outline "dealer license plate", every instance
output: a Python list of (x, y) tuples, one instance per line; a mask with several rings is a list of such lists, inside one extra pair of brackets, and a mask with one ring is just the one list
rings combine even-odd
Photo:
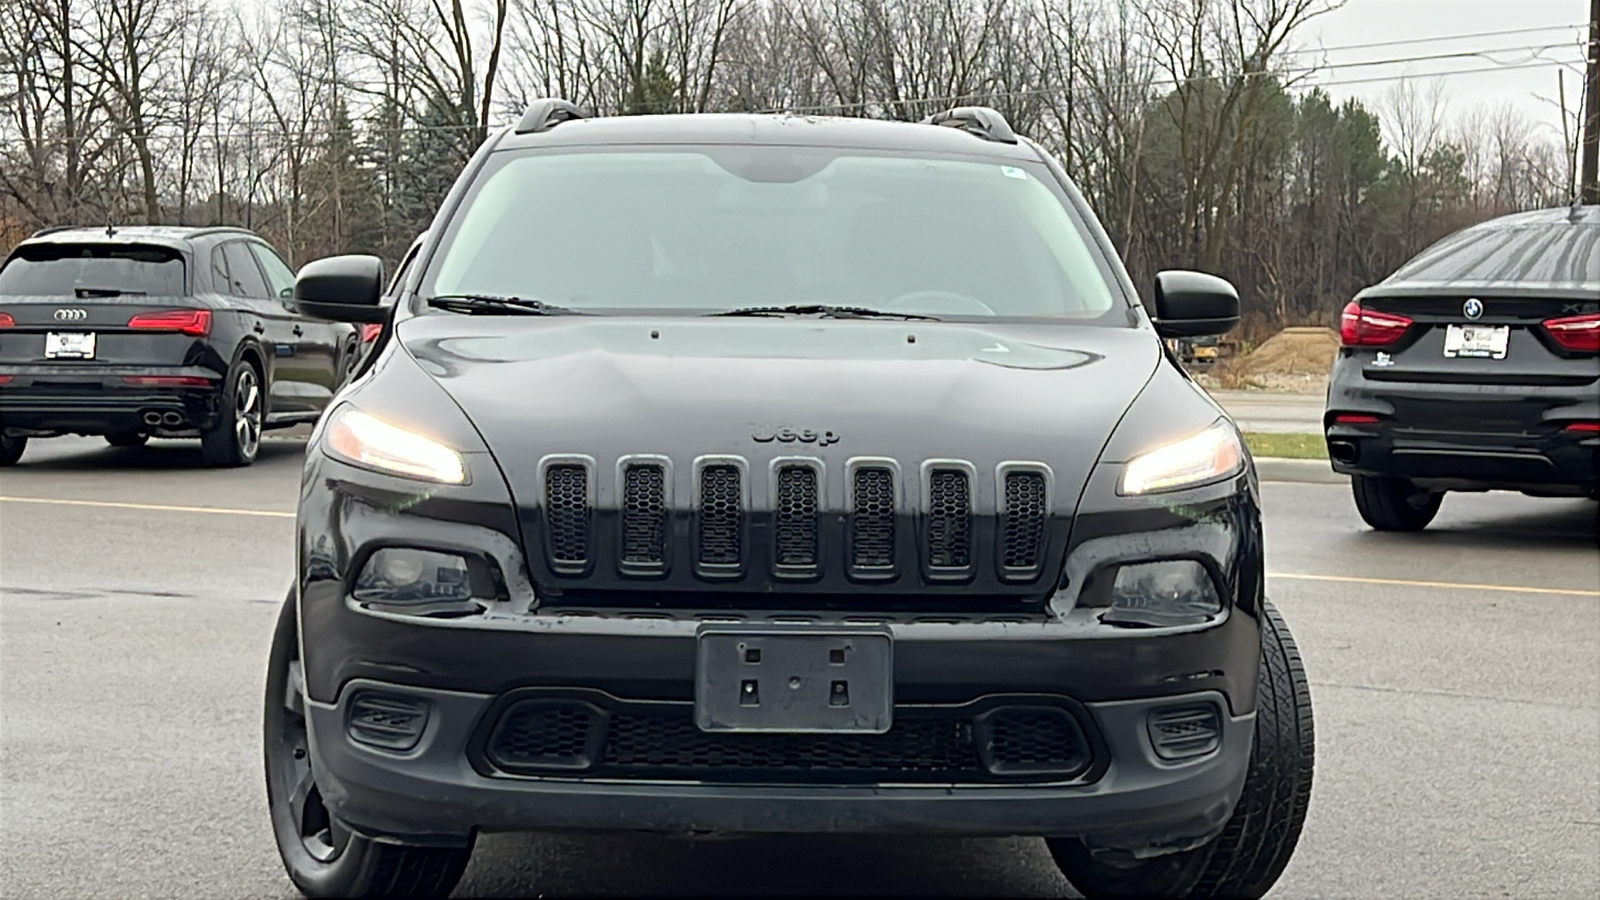
[(808, 628), (755, 630), (733, 625), (703, 625), (698, 633), (695, 713), (699, 728), (708, 732), (853, 733), (884, 733), (892, 725), (892, 638), (885, 628)]
[(45, 333), (45, 359), (94, 359), (96, 347), (96, 333)]
[(1480, 358), (1503, 359), (1507, 354), (1509, 335), (1509, 326), (1460, 325), (1452, 324), (1447, 326), (1443, 354), (1449, 358)]

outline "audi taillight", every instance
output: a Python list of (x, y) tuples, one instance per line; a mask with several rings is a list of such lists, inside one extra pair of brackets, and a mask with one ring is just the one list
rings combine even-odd
[(1600, 314), (1588, 314), (1576, 316), (1548, 319), (1541, 324), (1554, 341), (1566, 350), (1577, 352), (1600, 353)]
[(15, 323), (13, 316), (7, 313), (0, 313), (0, 328), (8, 328), (13, 327)]
[(174, 332), (197, 337), (208, 336), (211, 324), (211, 310), (198, 309), (196, 310), (173, 310), (135, 315), (128, 321), (128, 327), (132, 329)]
[(1368, 346), (1385, 346), (1397, 342), (1411, 325), (1413, 320), (1405, 316), (1363, 308), (1358, 301), (1351, 301), (1342, 311), (1340, 325), (1340, 336), (1342, 345), (1347, 347)]

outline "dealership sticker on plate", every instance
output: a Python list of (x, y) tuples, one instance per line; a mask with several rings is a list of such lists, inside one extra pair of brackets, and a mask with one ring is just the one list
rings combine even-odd
[(1478, 358), (1503, 359), (1507, 354), (1510, 326), (1460, 325), (1451, 323), (1446, 330), (1443, 355), (1448, 358)]

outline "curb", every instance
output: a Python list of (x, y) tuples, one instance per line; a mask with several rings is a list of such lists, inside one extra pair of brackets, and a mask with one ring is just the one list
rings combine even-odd
[(1259, 479), (1265, 482), (1281, 482), (1327, 484), (1348, 484), (1348, 476), (1333, 471), (1330, 462), (1324, 459), (1302, 459), (1262, 457), (1254, 459)]

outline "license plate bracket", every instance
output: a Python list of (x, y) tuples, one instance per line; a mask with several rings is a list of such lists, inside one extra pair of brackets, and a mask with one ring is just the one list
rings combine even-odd
[(702, 625), (697, 634), (695, 715), (699, 729), (710, 732), (800, 733), (885, 733), (892, 725), (892, 637), (886, 628), (783, 628), (755, 629), (737, 626)]
[(94, 359), (96, 350), (96, 333), (47, 332), (45, 336), (45, 359)]
[(1506, 358), (1509, 340), (1509, 326), (1451, 324), (1446, 326), (1446, 330), (1443, 354), (1446, 358), (1476, 358), (1501, 359)]

